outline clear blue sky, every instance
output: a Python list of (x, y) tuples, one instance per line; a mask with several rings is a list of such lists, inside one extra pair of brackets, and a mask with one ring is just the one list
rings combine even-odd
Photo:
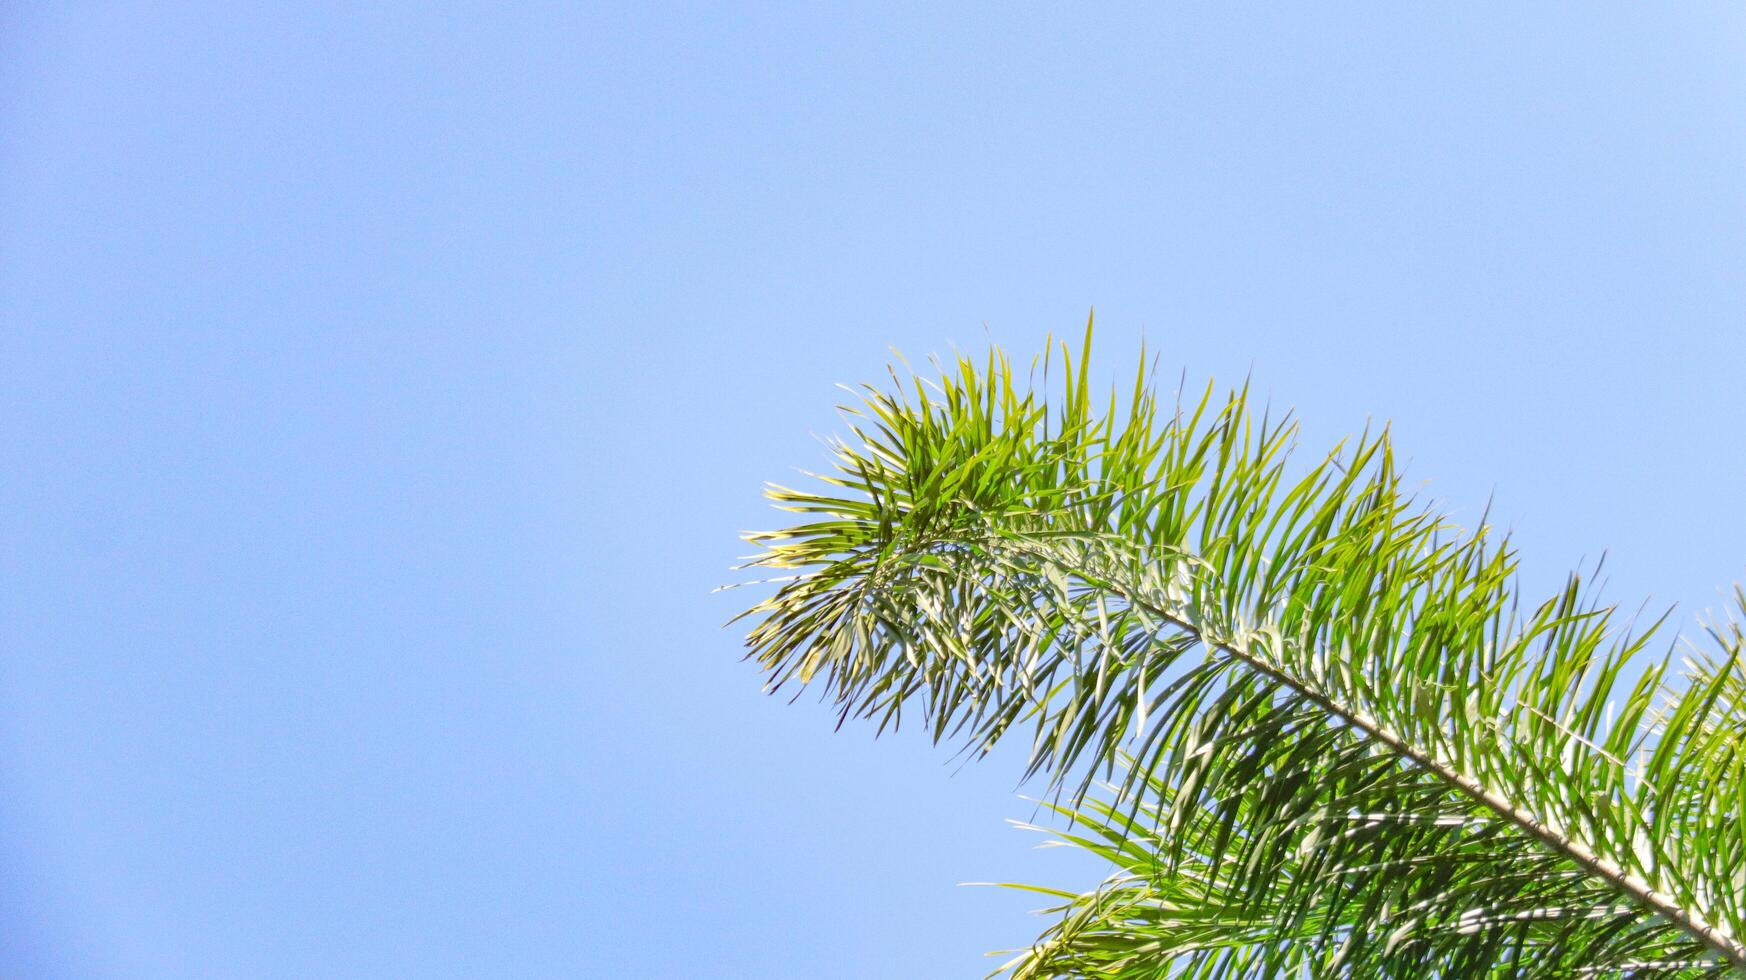
[(1389, 417), (1416, 476), (1464, 516), (1494, 497), (1540, 585), (1607, 550), (1614, 598), (1704, 608), (1746, 570), (1746, 13), (1738, 4), (1146, 5), (1115, 9), (578, 5), (288, 5), (7, 4), (0, 30), (0, 976), (59, 978), (326, 977), (948, 978), (982, 975), (983, 951), (1029, 940), (1033, 900), (955, 884), (996, 878), (1083, 884), (1085, 869), (1014, 831), (1016, 758), (961, 769), (914, 734), (875, 743), (864, 727), (833, 734), (825, 708), (766, 699), (724, 621), (738, 530), (770, 523), (758, 486), (821, 462), (838, 383), (876, 378), (892, 344), (913, 355), (999, 340), (1024, 356), (1098, 307), (1105, 371), (1127, 373), (1143, 330), (1171, 372), (1241, 378), (1304, 415), (1312, 444)]

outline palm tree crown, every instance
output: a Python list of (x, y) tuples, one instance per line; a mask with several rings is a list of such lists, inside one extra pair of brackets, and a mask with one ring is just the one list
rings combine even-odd
[(807, 490), (772, 487), (768, 494), (800, 523), (748, 536), (764, 550), (750, 565), (783, 570), (772, 595), (747, 611), (749, 656), (767, 672), (771, 689), (819, 684), (842, 714), (895, 727), (905, 715), (976, 753), (1017, 732), (1030, 737), (1030, 773), (1050, 785), (1069, 840), (1107, 859), (1113, 873), (1092, 893), (1059, 892), (1055, 924), (1002, 969), (1017, 978), (1719, 976), (1746, 969), (1746, 680), (1738, 625), (1717, 626), (1704, 643), (1648, 659), (1655, 626), (1633, 630), (1575, 578), (1539, 603), (1520, 595), (1512, 549), (1483, 528), (1465, 532), (1404, 490), (1386, 431), (1364, 435), (1307, 464), (1291, 458), (1296, 424), (1252, 409), (1246, 391), (1162, 404), (1143, 367), (1131, 390), (1093, 406), (1089, 324), (1080, 356), (1053, 344), (1022, 381), (998, 349), (980, 363), (961, 358), (930, 380), (898, 374), (845, 409), (854, 438), (834, 443), (835, 468)]

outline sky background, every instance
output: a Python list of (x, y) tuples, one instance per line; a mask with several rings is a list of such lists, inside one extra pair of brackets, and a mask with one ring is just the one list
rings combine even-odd
[(1612, 598), (1699, 613), (1746, 572), (1746, 10), (1735, 4), (961, 6), (150, 4), (8, 3), (0, 15), (0, 976), (51, 978), (351, 977), (972, 978), (1039, 931), (1034, 899), (956, 884), (990, 879), (1088, 885), (1088, 869), (1002, 823), (1026, 815), (1012, 752), (964, 769), (914, 731), (875, 742), (865, 725), (834, 733), (826, 706), (767, 699), (726, 621), (744, 596), (711, 594), (744, 549), (737, 532), (773, 523), (759, 485), (823, 463), (839, 383), (877, 379), (892, 345), (913, 356), (1000, 341), (1022, 359), (1098, 310), (1101, 377), (1131, 373), (1143, 332), (1169, 375), (1241, 381), (1301, 413), (1312, 450), (1375, 419), (1392, 419), (1411, 474), (1459, 515), (1514, 526), (1534, 589), (1607, 551)]

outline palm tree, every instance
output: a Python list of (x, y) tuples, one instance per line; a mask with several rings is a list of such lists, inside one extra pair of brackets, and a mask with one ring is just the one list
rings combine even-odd
[(765, 550), (748, 567), (783, 570), (770, 597), (747, 610), (749, 655), (768, 673), (769, 690), (820, 684), (842, 716), (895, 727), (906, 715), (977, 755), (1012, 733), (1029, 732), (1032, 776), (1047, 783), (1069, 840), (1108, 860), (1113, 873), (1091, 893), (1060, 892), (1053, 926), (1001, 970), (1019, 978), (1730, 976), (1746, 969), (1746, 676), (1739, 625), (1716, 624), (1706, 639), (1651, 657), (1658, 623), (1635, 629), (1574, 577), (1541, 603), (1522, 598), (1512, 549), (1484, 527), (1465, 532), (1403, 489), (1387, 431), (1365, 434), (1310, 464), (1292, 459), (1296, 424), (1255, 411), (1244, 390), (1163, 404), (1142, 369), (1130, 393), (1093, 407), (1089, 324), (1080, 357), (1053, 343), (1022, 380), (997, 348), (980, 363), (960, 357), (930, 381), (893, 372), (891, 388), (864, 387), (846, 411), (854, 439), (834, 443), (835, 468), (809, 490), (770, 487), (769, 495), (801, 523), (748, 537)]

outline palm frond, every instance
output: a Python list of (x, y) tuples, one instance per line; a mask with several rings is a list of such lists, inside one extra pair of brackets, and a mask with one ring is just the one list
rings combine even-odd
[(1656, 630), (1631, 631), (1576, 578), (1541, 603), (1523, 601), (1509, 543), (1459, 528), (1404, 489), (1387, 432), (1368, 433), (1305, 465), (1294, 460), (1295, 423), (1252, 410), (1246, 390), (1164, 406), (1142, 371), (1127, 396), (1092, 406), (1089, 326), (1078, 358), (1061, 344), (1032, 364), (1039, 386), (1024, 385), (998, 349), (980, 365), (962, 357), (931, 379), (898, 376), (844, 409), (854, 438), (834, 443), (835, 468), (809, 490), (771, 487), (770, 496), (801, 523), (748, 536), (765, 550), (751, 565), (790, 573), (772, 595), (749, 610), (748, 653), (767, 673), (771, 690), (816, 683), (848, 718), (895, 727), (906, 715), (975, 752), (1027, 731), (1034, 775), (1066, 795), (1063, 808), (1119, 870), (1107, 887), (1066, 904), (1060, 924), (1011, 967), (1019, 977), (1315, 976), (1716, 975), (1746, 966), (1743, 737), (1746, 702), (1739, 629), (1718, 631), (1720, 648), (1633, 674)]

